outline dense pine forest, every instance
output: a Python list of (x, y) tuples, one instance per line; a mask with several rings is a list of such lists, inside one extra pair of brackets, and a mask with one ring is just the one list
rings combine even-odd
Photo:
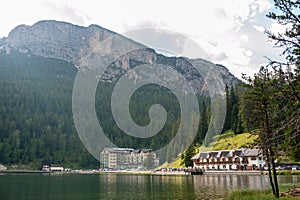
[(76, 73), (76, 68), (69, 64), (58, 60), (39, 58), (32, 55), (22, 54), (11, 52), (10, 54), (0, 53), (0, 88), (0, 110), (1, 114), (0, 127), (0, 163), (7, 164), (29, 164), (39, 168), (42, 163), (62, 163), (72, 166), (93, 167), (97, 165), (96, 160), (91, 156), (87, 152), (81, 143), (74, 126), (72, 116), (72, 91), (73, 83)]
[[(19, 165), (23, 164), (38, 168), (44, 163), (60, 163), (70, 167), (98, 168), (98, 161), (89, 154), (82, 144), (77, 134), (74, 124), (72, 114), (72, 92), (74, 80), (77, 72), (77, 68), (70, 64), (60, 60), (37, 57), (32, 54), (23, 54), (15, 52), (10, 52), (10, 54), (2, 53), (0, 55), (1, 84), (0, 85), (0, 108), (1, 112), (0, 129), (0, 163), (8, 165), (14, 164)], [(175, 95), (166, 88), (156, 85), (147, 85), (137, 90), (132, 97), (130, 103), (130, 109), (133, 120), (140, 125), (145, 125), (149, 123), (149, 118), (148, 113), (150, 106), (156, 103), (163, 105), (167, 112), (167, 120), (164, 128), (155, 136), (148, 139), (141, 139), (129, 136), (119, 129), (113, 119), (110, 106), (110, 100), (114, 83), (104, 82), (99, 82), (98, 89), (96, 95), (96, 109), (98, 118), (104, 131), (113, 143), (121, 147), (142, 148), (150, 148), (154, 150), (167, 144), (173, 137), (176, 133), (180, 119), (180, 107)], [(205, 107), (209, 105), (209, 98), (198, 96), (198, 99)], [(173, 159), (177, 156), (170, 152), (169, 159)]]

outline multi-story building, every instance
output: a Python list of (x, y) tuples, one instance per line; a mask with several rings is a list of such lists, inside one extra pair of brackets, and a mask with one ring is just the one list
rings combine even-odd
[(201, 152), (195, 155), (192, 159), (194, 163), (194, 167), (204, 170), (255, 170), (262, 169), (266, 163), (265, 158), (261, 149), (238, 149), (234, 150), (225, 150), (205, 152)]
[(151, 156), (151, 162), (153, 162), (153, 165), (158, 165), (156, 155), (149, 149), (143, 149), (121, 148), (104, 148), (100, 153), (100, 168), (120, 169), (139, 168), (144, 166), (144, 163), (146, 159), (150, 156)]

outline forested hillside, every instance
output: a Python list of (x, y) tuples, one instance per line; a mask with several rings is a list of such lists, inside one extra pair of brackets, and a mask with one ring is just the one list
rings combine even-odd
[[(77, 71), (76, 67), (66, 62), (55, 59), (49, 59), (38, 57), (32, 54), (24, 54), (12, 52), (10, 54), (0, 53), (0, 100), (1, 98), (0, 107), (1, 114), (0, 127), (0, 163), (7, 164), (19, 164), (32, 165), (37, 168), (43, 163), (61, 163), (67, 166), (74, 167), (98, 167), (98, 163), (96, 159), (91, 156), (83, 146), (77, 134), (74, 124), (72, 114), (72, 94), (73, 84)], [(155, 149), (165, 145), (171, 140), (176, 133), (179, 124), (180, 108), (177, 100), (173, 93), (167, 89), (156, 85), (148, 85), (138, 89), (131, 98), (130, 105), (130, 109), (133, 120), (140, 125), (145, 125), (149, 123), (149, 118), (148, 113), (150, 106), (156, 103), (163, 105), (167, 112), (168, 116), (166, 124), (162, 130), (157, 135), (147, 139), (141, 139), (126, 135), (115, 123), (111, 114), (110, 101), (114, 83), (100, 81), (96, 95), (96, 109), (98, 118), (104, 131), (113, 142), (120, 147), (143, 148), (150, 148)], [(198, 96), (198, 100), (204, 105), (209, 105), (209, 98)], [(171, 160), (177, 156), (172, 154)]]
[(0, 126), (0, 163), (9, 164), (31, 164), (37, 167), (43, 163), (63, 163), (67, 165), (74, 166), (91, 167), (97, 164), (96, 160), (91, 156), (87, 152), (81, 143), (75, 130), (72, 117), (72, 89), (73, 83), (76, 73), (76, 68), (68, 63), (59, 60), (39, 58), (29, 54), (22, 54), (11, 52), (8, 56), (5, 52), (0, 54), (0, 111), (1, 115)]

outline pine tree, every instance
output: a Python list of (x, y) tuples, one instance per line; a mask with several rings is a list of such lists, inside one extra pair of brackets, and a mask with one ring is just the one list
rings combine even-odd
[(280, 128), (276, 131), (277, 139), (283, 141), (287, 141), (286, 147), (295, 160), (300, 160), (300, 127), (299, 123), (300, 113), (300, 44), (300, 13), (299, 15), (300, 4), (299, 0), (274, 0), (275, 6), (275, 10), (267, 15), (267, 17), (275, 21), (280, 25), (284, 26), (285, 32), (275, 33), (267, 30), (267, 34), (270, 39), (275, 42), (275, 45), (284, 49), (282, 54), (286, 56), (286, 62), (280, 62), (269, 59), (271, 60), (269, 64), (276, 73), (276, 80), (274, 80), (274, 85), (278, 91), (277, 97), (281, 102), (281, 114), (284, 113), (285, 115), (283, 119), (280, 123)]
[(240, 104), (239, 97), (237, 90), (237, 88), (231, 87), (230, 92), (231, 111), (231, 128), (235, 134), (238, 134), (243, 132), (242, 123), (240, 108)]
[(230, 93), (228, 85), (226, 84), (225, 88), (226, 102), (226, 113), (225, 120), (222, 132), (224, 132), (230, 129), (231, 129), (232, 113), (232, 103), (230, 95)]
[(185, 167), (192, 167), (193, 165), (193, 161), (190, 159), (194, 156), (195, 152), (195, 148), (194, 145), (191, 145), (186, 151), (183, 155), (182, 158), (183, 161), (182, 161)]
[(201, 141), (205, 138), (208, 128), (208, 124), (207, 111), (207, 107), (204, 101), (202, 101), (201, 106), (200, 120), (199, 127), (200, 137)]
[(248, 89), (245, 94), (245, 98), (246, 98), (252, 103), (251, 109), (259, 123), (259, 135), (260, 145), (266, 155), (269, 173), (269, 178), (272, 189), (274, 195), (278, 197), (279, 193), (276, 171), (275, 166), (275, 160), (277, 143), (272, 139), (276, 130), (277, 119), (276, 118), (278, 111), (278, 101), (274, 96), (276, 89), (272, 85), (272, 73), (265, 67), (261, 67), (260, 71), (256, 74), (253, 79), (244, 77), (245, 80), (249, 82)]

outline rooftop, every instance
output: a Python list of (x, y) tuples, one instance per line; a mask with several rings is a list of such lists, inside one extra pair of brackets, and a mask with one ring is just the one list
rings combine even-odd
[(222, 157), (229, 158), (233, 157), (235, 155), (239, 157), (244, 157), (249, 156), (247, 157), (253, 156), (257, 156), (261, 154), (261, 149), (238, 149), (234, 150), (224, 150), (214, 151), (204, 152), (200, 152), (191, 158), (191, 160), (201, 159), (199, 158), (205, 159), (210, 157), (214, 158), (218, 158)]
[(125, 153), (125, 154), (133, 152), (134, 153), (141, 153), (139, 152), (147, 153), (151, 151), (151, 149), (141, 149), (125, 148), (104, 148), (101, 152), (105, 151), (113, 153)]

